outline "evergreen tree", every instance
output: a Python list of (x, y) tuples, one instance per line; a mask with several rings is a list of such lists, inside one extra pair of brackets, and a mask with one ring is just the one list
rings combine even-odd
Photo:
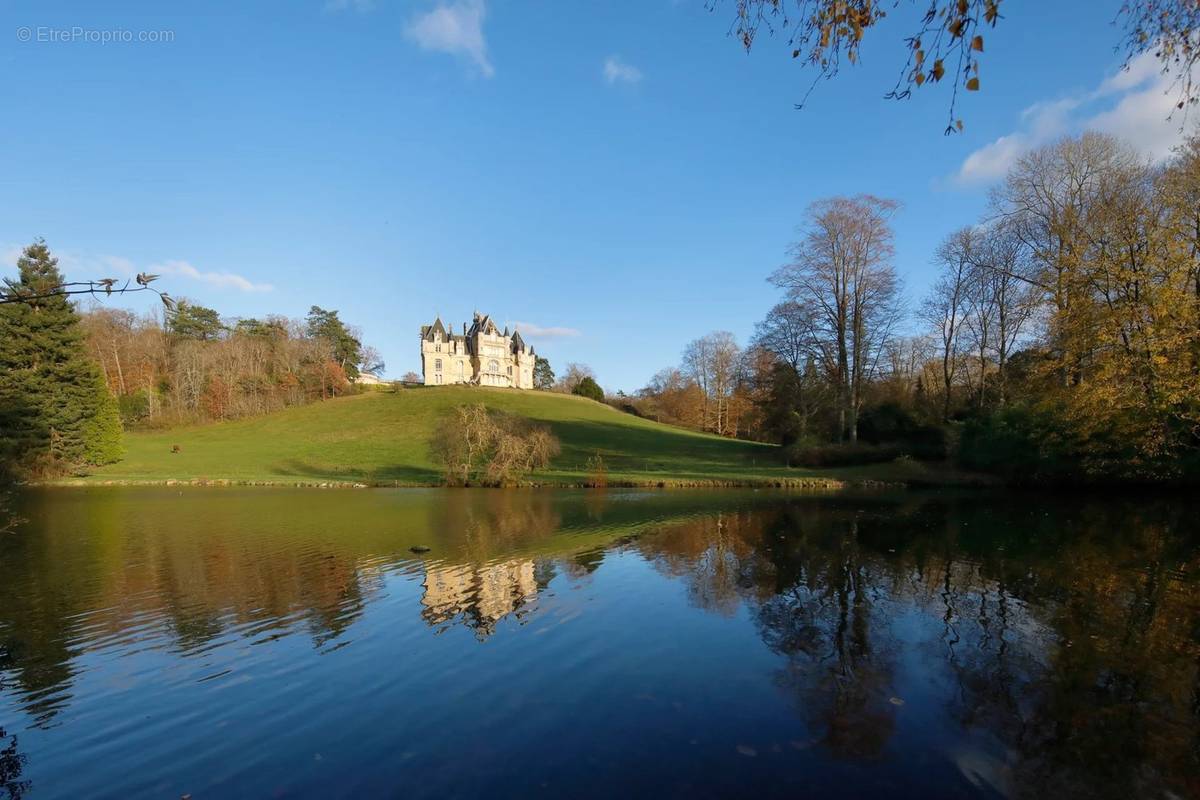
[(185, 300), (180, 300), (172, 312), (167, 315), (167, 323), (169, 331), (176, 336), (206, 341), (219, 339), (226, 329), (220, 319), (220, 315), (216, 310), (195, 304)]
[(534, 388), (541, 390), (550, 390), (554, 386), (556, 378), (549, 361), (541, 356), (536, 356), (533, 376)]
[[(83, 463), (104, 463), (119, 459), (121, 430), (116, 407), (97, 365), (87, 355), (77, 313), (65, 297), (58, 296), (0, 306), (0, 455), (0, 468), (11, 474), (31, 470), (60, 469)], [(5, 279), (7, 290), (43, 294), (64, 281), (45, 242), (40, 239), (25, 249), (18, 261), (18, 279)]]
[(354, 380), (358, 378), (363, 357), (361, 342), (340, 319), (336, 310), (329, 311), (313, 305), (306, 319), (308, 336), (327, 340), (333, 349), (333, 360), (342, 368), (349, 379)]
[(594, 379), (590, 376), (585, 376), (575, 387), (572, 391), (572, 394), (590, 398), (598, 402), (603, 402), (605, 397), (602, 389)]

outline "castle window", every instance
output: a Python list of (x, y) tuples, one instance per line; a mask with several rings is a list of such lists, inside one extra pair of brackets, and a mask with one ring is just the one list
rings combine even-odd
[(435, 347), (436, 352), (442, 352), (442, 347), (440, 343), (440, 341)]
[(513, 372), (513, 369), (511, 365), (507, 368), (508, 375), (512, 376)]
[(500, 370), (498, 361), (493, 359), (489, 361), (488, 366), (488, 371), (494, 373), (498, 373)]
[(435, 371), (440, 372), (443, 367), (443, 363), (441, 358), (435, 360)]
[(460, 361), (457, 363), (458, 369), (458, 376), (461, 380), (464, 376), (465, 366), (464, 362)]

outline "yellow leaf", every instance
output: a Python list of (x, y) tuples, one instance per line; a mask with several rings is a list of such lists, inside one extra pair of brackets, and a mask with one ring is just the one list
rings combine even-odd
[(983, 42), (983, 38), (980, 34), (973, 37), (971, 45), (971, 49), (975, 51), (982, 52), (984, 49)]
[(966, 82), (965, 87), (968, 91), (978, 91), (980, 83), (978, 77), (972, 77)]

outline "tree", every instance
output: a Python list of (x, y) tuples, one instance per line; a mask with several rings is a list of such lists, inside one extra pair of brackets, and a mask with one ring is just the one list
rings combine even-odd
[(1014, 276), (1041, 290), (1041, 299), (1051, 307), (1047, 343), (1058, 359), (1059, 378), (1065, 386), (1079, 383), (1083, 361), (1089, 356), (1088, 328), (1089, 300), (1092, 289), (1087, 267), (1102, 239), (1101, 219), (1104, 198), (1118, 196), (1124, 188), (1145, 183), (1145, 167), (1139, 155), (1123, 142), (1105, 134), (1087, 133), (1077, 138), (1068, 137), (1032, 151), (1019, 158), (1002, 185), (992, 192), (991, 202), (993, 214), (1019, 240), (1026, 251), (1031, 268)]
[(413, 371), (410, 371), (405, 373), (401, 381), (406, 384), (422, 384), (422, 379), (420, 375)]
[[(985, 32), (1005, 18), (999, 13), (1003, 0), (924, 0), (920, 3), (881, 3), (876, 0), (733, 0), (736, 15), (732, 32), (748, 52), (762, 31), (783, 33), (794, 60), (817, 70), (812, 83), (797, 107), (801, 107), (820, 80), (836, 77), (843, 63), (857, 64), (866, 36), (899, 7), (907, 7), (915, 15), (901, 51), (904, 59), (895, 85), (885, 96), (890, 99), (905, 99), (925, 84), (949, 83), (952, 90), (946, 134), (963, 128), (962, 120), (956, 117), (955, 108), (959, 90), (971, 92), (981, 89), (980, 58), (985, 50)], [(1124, 21), (1124, 67), (1141, 54), (1153, 53), (1165, 74), (1174, 76), (1179, 95), (1178, 108), (1197, 100), (1191, 75), (1200, 55), (1196, 42), (1200, 27), (1200, 5), (1193, 0), (1126, 0), (1111, 9), (1095, 9), (1109, 21), (1115, 14)], [(709, 0), (715, 7), (721, 0)]]
[(25, 248), (17, 263), (18, 279), (5, 279), (6, 292), (33, 298), (28, 301), (0, 306), (0, 426), (4, 431), (3, 455), (5, 472), (60, 471), (81, 464), (105, 463), (119, 459), (121, 430), (114, 401), (96, 364), (88, 357), (79, 318), (65, 295), (48, 291), (64, 282), (56, 261), (43, 241), (39, 240)]
[(535, 356), (535, 364), (533, 372), (533, 378), (534, 388), (540, 390), (548, 390), (552, 389), (555, 383), (555, 375), (548, 360), (540, 356)]
[[(1123, 142), (1101, 134), (1089, 133), (1049, 144), (1020, 158), (992, 199), (997, 233), (978, 259), (987, 279), (984, 298), (999, 320), (1001, 308), (1007, 309), (1004, 335), (997, 321), (992, 352), (1005, 351), (1001, 386), (1019, 382), (1019, 403), (977, 426), (970, 439), (975, 450), (1003, 452), (1020, 461), (1025, 479), (1043, 469), (1048, 477), (1177, 479), (1200, 464), (1200, 297), (1196, 198), (1200, 196), (1196, 140), (1189, 141), (1164, 168), (1151, 167)], [(1008, 354), (1026, 321), (1038, 322), (1026, 351), (1009, 359)]]
[(894, 252), (891, 219), (898, 208), (897, 202), (864, 195), (851, 198), (837, 197), (810, 204), (798, 241), (791, 248), (792, 261), (772, 274), (770, 281), (787, 292), (789, 300), (800, 305), (812, 321), (812, 346), (836, 391), (840, 436), (847, 436), (851, 442), (857, 442), (857, 419), (865, 388), (875, 375), (900, 313), (899, 282), (891, 262)]
[(589, 375), (582, 378), (571, 391), (572, 394), (589, 398), (598, 402), (603, 402), (605, 398), (604, 392), (593, 377)]
[(585, 378), (589, 377), (595, 380), (595, 375), (591, 368), (587, 365), (574, 362), (568, 362), (563, 375), (558, 381), (556, 385), (556, 390), (567, 393), (573, 393), (578, 384)]
[(969, 312), (965, 327), (971, 348), (978, 358), (981, 378), (978, 401), (981, 409), (986, 402), (985, 383), (982, 379), (985, 362), (994, 357), (996, 370), (995, 390), (997, 405), (1004, 406), (1007, 401), (1007, 384), (1008, 362), (1023, 335), (1038, 303), (1036, 287), (1029, 282), (1025, 251), (1019, 239), (1005, 225), (992, 225), (982, 229), (970, 252), (973, 268), (972, 286), (968, 296)]
[(816, 324), (812, 307), (792, 301), (785, 301), (774, 306), (762, 321), (757, 324), (752, 345), (766, 350), (799, 374), (804, 368), (805, 364), (815, 356), (813, 331)]
[(814, 333), (817, 321), (815, 306), (786, 301), (774, 306), (757, 326), (752, 347), (770, 354), (772, 361), (765, 370), (758, 370), (756, 379), (760, 384), (760, 412), (763, 416), (763, 426), (781, 444), (790, 444), (811, 434), (814, 420), (827, 409), (829, 397), (829, 383), (816, 365), (820, 362), (821, 355)]
[(373, 374), (377, 376), (382, 374), (386, 369), (386, 365), (381, 355), (375, 347), (367, 345), (362, 347), (361, 352), (361, 361), (360, 372)]
[(659, 421), (696, 429), (703, 429), (704, 410), (707, 399), (697, 384), (676, 367), (662, 369), (654, 375), (646, 386), (638, 392), (638, 407), (642, 415)]
[(286, 338), (288, 335), (287, 320), (279, 317), (270, 317), (265, 320), (251, 318), (237, 320), (232, 331), (234, 335), (270, 339)]
[(740, 374), (742, 353), (732, 333), (725, 331), (716, 331), (687, 344), (683, 354), (683, 372), (700, 387), (704, 395), (702, 427), (723, 436), (730, 427), (729, 405)]
[(170, 333), (176, 337), (206, 341), (214, 340), (221, 337), (227, 330), (216, 310), (195, 304), (185, 300), (180, 300), (173, 311), (167, 314), (167, 326)]
[(941, 366), (941, 379), (943, 395), (942, 418), (949, 421), (955, 382), (960, 364), (960, 338), (966, 321), (969, 292), (973, 281), (972, 254), (976, 232), (967, 226), (948, 236), (938, 248), (935, 259), (939, 269), (939, 277), (930, 290), (921, 308), (921, 317), (935, 332)]
[(332, 358), (351, 381), (358, 377), (363, 359), (362, 343), (340, 319), (336, 310), (328, 311), (317, 306), (312, 306), (306, 318), (308, 336), (327, 341), (332, 348)]
[(531, 472), (548, 466), (552, 458), (560, 452), (560, 444), (547, 427), (533, 424), (522, 418), (490, 411), (482, 404), (459, 406), (441, 422), (431, 443), (433, 457), (444, 465), (446, 482), (453, 485), (481, 484), (495, 486), (510, 485)]

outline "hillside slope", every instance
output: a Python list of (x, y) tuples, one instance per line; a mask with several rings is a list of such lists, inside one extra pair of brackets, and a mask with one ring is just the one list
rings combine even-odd
[(826, 470), (819, 472), (781, 467), (775, 446), (719, 438), (640, 419), (587, 399), (560, 394), (465, 387), (438, 387), (366, 394), (298, 407), (257, 418), (126, 435), (126, 456), (121, 462), (96, 469), (84, 482), (217, 481), (287, 483), (349, 482), (376, 485), (428, 485), (440, 483), (441, 471), (430, 457), (428, 442), (440, 418), (456, 405), (478, 402), (549, 425), (562, 442), (562, 451), (548, 470), (533, 477), (536, 483), (577, 486), (587, 481), (587, 459), (599, 451), (607, 465), (610, 483), (627, 485), (828, 484), (831, 480), (860, 478), (856, 471)]

